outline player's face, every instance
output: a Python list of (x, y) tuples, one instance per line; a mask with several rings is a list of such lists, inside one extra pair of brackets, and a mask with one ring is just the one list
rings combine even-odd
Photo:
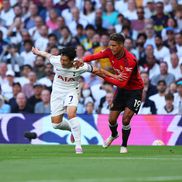
[(117, 55), (121, 53), (123, 49), (123, 45), (116, 42), (117, 41), (110, 40), (109, 42), (109, 46), (113, 54), (113, 55)]
[(72, 61), (66, 56), (62, 55), (61, 58), (61, 64), (63, 68), (68, 68), (72, 67)]

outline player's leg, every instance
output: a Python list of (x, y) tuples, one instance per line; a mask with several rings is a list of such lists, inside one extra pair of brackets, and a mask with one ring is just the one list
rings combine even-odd
[(103, 147), (105, 148), (109, 147), (114, 140), (119, 137), (117, 129), (118, 126), (117, 119), (120, 113), (120, 111), (110, 111), (109, 118), (109, 126), (111, 133), (111, 134), (104, 142)]
[(126, 104), (123, 115), (122, 122), (122, 138), (123, 140), (122, 145), (120, 151), (120, 153), (127, 153), (127, 144), (128, 140), (131, 130), (130, 123), (132, 118), (135, 113), (137, 114), (140, 107), (142, 95), (142, 90), (131, 90), (126, 92), (126, 100), (127, 98)]
[(68, 106), (67, 108), (67, 112), (69, 121), (71, 128), (72, 133), (74, 137), (75, 143), (75, 152), (78, 153), (83, 153), (81, 145), (81, 128), (79, 120), (76, 116), (76, 112), (77, 108), (76, 106)]
[(66, 120), (63, 119), (63, 114), (56, 116), (52, 116), (51, 119), (53, 127), (53, 128), (62, 130), (66, 130), (71, 131), (71, 128), (69, 124)]
[(127, 147), (126, 149), (128, 140), (131, 130), (130, 123), (132, 116), (133, 118), (134, 113), (133, 111), (126, 107), (123, 114), (122, 121), (122, 141), (123, 139), (122, 143), (122, 146), (120, 150), (120, 153), (127, 153)]

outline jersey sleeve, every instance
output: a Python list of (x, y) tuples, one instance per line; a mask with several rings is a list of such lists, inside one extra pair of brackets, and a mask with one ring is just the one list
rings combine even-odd
[(103, 50), (98, 53), (90, 55), (84, 57), (83, 60), (85, 62), (89, 62), (93, 60), (101, 59), (102, 58), (108, 58), (109, 57), (110, 49), (107, 49)]
[(61, 56), (57, 56), (51, 55), (50, 59), (50, 63), (53, 65), (60, 64), (60, 62)]
[(130, 79), (130, 78), (132, 74), (135, 70), (136, 65), (137, 67), (136, 62), (133, 61), (132, 64), (131, 64), (127, 67), (125, 67), (122, 73), (126, 75), (127, 79), (123, 81), (118, 80), (114, 78), (106, 76), (104, 79), (106, 81), (121, 88), (124, 88), (127, 84)]
[(78, 69), (78, 72), (81, 74), (85, 72), (92, 72), (93, 70), (93, 66), (87, 63), (84, 63), (84, 65)]

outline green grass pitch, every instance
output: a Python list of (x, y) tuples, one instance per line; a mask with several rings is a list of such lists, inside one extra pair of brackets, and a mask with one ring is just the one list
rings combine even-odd
[(74, 146), (62, 145), (6, 145), (0, 144), (0, 181), (3, 182), (126, 182), (173, 182), (182, 182), (182, 146), (168, 147), (170, 146), (128, 146), (129, 152), (128, 154), (119, 154), (119, 146), (112, 146), (108, 149), (104, 149), (100, 146), (84, 146), (84, 154), (80, 155), (74, 153)]

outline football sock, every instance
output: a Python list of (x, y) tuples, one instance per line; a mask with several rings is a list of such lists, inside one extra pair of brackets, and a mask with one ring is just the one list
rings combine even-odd
[(113, 125), (112, 126), (109, 122), (109, 127), (111, 131), (112, 135), (111, 133), (112, 137), (116, 137), (118, 133), (117, 131), (118, 123), (117, 123)]
[(69, 124), (66, 120), (63, 119), (62, 122), (58, 123), (52, 123), (53, 127), (53, 128), (62, 130), (66, 130), (71, 131), (71, 128)]
[(75, 117), (69, 120), (69, 121), (71, 128), (71, 130), (75, 140), (76, 147), (81, 147), (81, 128), (79, 120), (77, 117)]
[(123, 141), (122, 146), (127, 147), (127, 143), (130, 133), (131, 129), (130, 125), (125, 125), (127, 126), (123, 125), (122, 130), (122, 137)]

